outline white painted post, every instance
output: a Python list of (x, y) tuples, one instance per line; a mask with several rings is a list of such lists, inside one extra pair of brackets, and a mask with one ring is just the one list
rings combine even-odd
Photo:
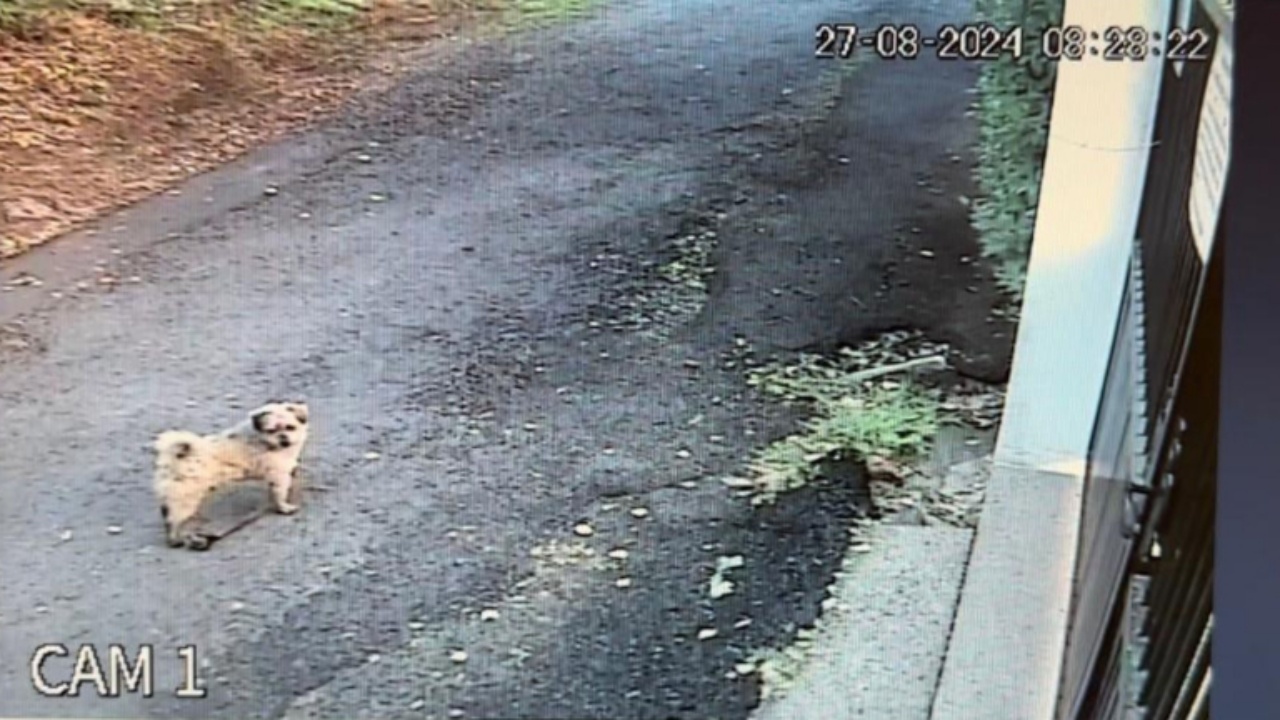
[[(1079, 470), (1086, 456), (1107, 364), (1145, 179), (1163, 59), (1154, 57), (1142, 62), (1110, 62), (1101, 57), (1104, 39), (1085, 43), (1090, 50), (1082, 60), (1059, 62), (1042, 186), (1005, 414), (996, 452), (997, 462), (1054, 470)], [(1067, 0), (1062, 24), (1100, 35), (1108, 28), (1140, 27), (1165, 33), (1171, 13), (1170, 0)]]

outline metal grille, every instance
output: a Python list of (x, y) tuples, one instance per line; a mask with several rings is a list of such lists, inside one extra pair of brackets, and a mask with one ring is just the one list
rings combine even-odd
[[(1152, 411), (1147, 418), (1146, 434), (1159, 442), (1159, 431), (1167, 424), (1168, 400), (1180, 351), (1184, 344), (1192, 302), (1203, 268), (1192, 237), (1187, 207), (1190, 194), (1195, 144), (1201, 108), (1209, 76), (1209, 62), (1186, 62), (1178, 74), (1173, 63), (1166, 63), (1157, 112), (1154, 139), (1138, 227), (1148, 311), (1144, 328), (1147, 384)], [(1218, 30), (1207, 11), (1197, 1), (1191, 17), (1191, 26), (1216, 38)]]
[(1159, 481), (1145, 525), (1134, 570), (1151, 578), (1139, 633), (1145, 649), (1137, 659), (1144, 679), (1137, 689), (1138, 706), (1146, 709), (1145, 718), (1188, 718), (1200, 695), (1206, 700), (1210, 666), (1209, 639), (1212, 633), (1214, 526), (1215, 517), (1222, 280), (1221, 253), (1222, 242), (1219, 236), (1201, 297), (1190, 344), (1176, 390), (1169, 435), (1157, 470)]
[[(1212, 630), (1213, 523), (1216, 482), (1218, 328), (1220, 324), (1221, 237), (1216, 238), (1210, 263), (1203, 263), (1192, 236), (1188, 211), (1196, 137), (1210, 63), (1167, 64), (1161, 87), (1149, 165), (1129, 277), (1093, 435), (1084, 489), (1080, 538), (1058, 715), (1063, 718), (1145, 720), (1206, 717), (1211, 674), (1209, 646)], [(1216, 18), (1197, 1), (1191, 12), (1191, 25), (1218, 39)]]

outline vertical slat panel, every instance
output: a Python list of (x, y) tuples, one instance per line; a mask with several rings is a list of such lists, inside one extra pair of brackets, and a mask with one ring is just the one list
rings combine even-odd
[[(1096, 422), (1085, 481), (1080, 538), (1068, 641), (1061, 685), (1060, 717), (1073, 719), (1122, 718), (1151, 720), (1204, 717), (1212, 673), (1206, 638), (1212, 635), (1213, 528), (1216, 490), (1217, 366), (1221, 239), (1217, 237), (1209, 267), (1203, 262), (1192, 237), (1188, 208), (1199, 119), (1209, 75), (1209, 62), (1187, 62), (1177, 74), (1169, 64), (1163, 79), (1129, 285)], [(1192, 14), (1192, 26), (1217, 37), (1217, 26), (1199, 2)], [(1145, 589), (1136, 608), (1130, 600), (1131, 581), (1142, 576)]]

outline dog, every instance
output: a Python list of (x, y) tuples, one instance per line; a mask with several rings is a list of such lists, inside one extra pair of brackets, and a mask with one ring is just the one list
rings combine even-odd
[(241, 422), (217, 434), (202, 435), (180, 429), (162, 432), (154, 441), (155, 465), (153, 488), (159, 502), (168, 545), (196, 550), (206, 550), (217, 537), (205, 530), (200, 505), (217, 490), (231, 483), (247, 480), (264, 480), (268, 484), (273, 510), (284, 515), (291, 515), (300, 508), (289, 499), (297, 473), (299, 458), (308, 437), (308, 406), (302, 402), (271, 402), (253, 411)]

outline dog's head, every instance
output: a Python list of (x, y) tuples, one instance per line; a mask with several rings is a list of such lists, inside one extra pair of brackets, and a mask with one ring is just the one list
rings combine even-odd
[(291, 448), (300, 448), (306, 441), (308, 429), (307, 425), (309, 412), (306, 404), (301, 402), (273, 402), (259, 408), (251, 413), (252, 426), (269, 449), (276, 450)]

